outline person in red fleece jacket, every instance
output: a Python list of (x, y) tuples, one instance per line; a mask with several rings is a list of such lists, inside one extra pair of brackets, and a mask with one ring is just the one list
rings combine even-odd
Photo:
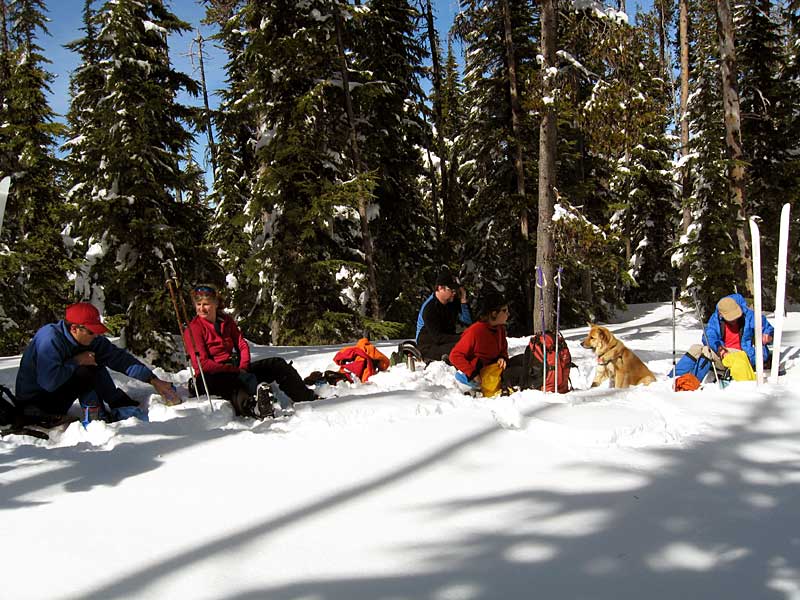
[(451, 364), (457, 369), (456, 378), (457, 382), (473, 389), (480, 389), (480, 373), (483, 368), (497, 362), (503, 370), (508, 363), (509, 359), (505, 327), (509, 314), (508, 304), (502, 294), (495, 291), (490, 291), (484, 295), (480, 303), (479, 320), (464, 331), (461, 337), (452, 350), (449, 356)]
[[(276, 382), (281, 389), (293, 402), (310, 401), (315, 399), (315, 393), (307, 387), (293, 366), (280, 357), (271, 357), (252, 362), (249, 346), (232, 317), (223, 313), (220, 309), (221, 299), (216, 287), (209, 284), (197, 284), (191, 294), (197, 316), (190, 323), (184, 333), (184, 341), (190, 354), (195, 374), (201, 366), (209, 394), (220, 396), (232, 402), (237, 414), (246, 414), (243, 408), (248, 404), (243, 396), (255, 396), (258, 384)], [(200, 388), (200, 393), (204, 392), (202, 380), (194, 383)]]

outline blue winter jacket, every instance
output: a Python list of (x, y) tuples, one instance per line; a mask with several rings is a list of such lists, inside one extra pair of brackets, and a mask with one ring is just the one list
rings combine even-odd
[(33, 339), (24, 351), (17, 375), (15, 393), (18, 399), (24, 402), (31, 399), (44, 392), (54, 392), (69, 380), (79, 366), (71, 359), (76, 355), (87, 350), (95, 353), (95, 360), (98, 366), (106, 367), (143, 382), (149, 382), (154, 376), (151, 370), (129, 353), (115, 346), (105, 337), (101, 335), (96, 336), (88, 347), (80, 346), (72, 336), (63, 320), (43, 326), (37, 331)]
[[(449, 310), (453, 311), (456, 316), (455, 318), (464, 325), (468, 326), (472, 324), (472, 319), (468, 303), (453, 302), (446, 305)], [(436, 294), (431, 294), (423, 303), (419, 311), (416, 326), (416, 333), (415, 337), (417, 342), (419, 342), (420, 333), (425, 324), (424, 313), (426, 308), (430, 302), (434, 300)]]
[[(741, 308), (744, 316), (744, 324), (740, 332), (741, 338), (741, 347), (747, 354), (753, 367), (755, 368), (755, 312), (748, 307), (743, 296), (739, 294), (732, 294), (727, 296), (736, 301)], [(707, 339), (703, 342), (716, 352), (720, 346), (724, 345), (723, 319), (716, 308), (706, 327), (705, 332)], [(775, 330), (762, 313), (762, 333), (772, 335)], [(765, 363), (769, 356), (769, 348), (764, 344), (763, 349), (763, 356)]]

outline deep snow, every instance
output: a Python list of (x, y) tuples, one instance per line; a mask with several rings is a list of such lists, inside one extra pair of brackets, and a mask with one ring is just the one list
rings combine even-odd
[[(114, 376), (132, 397), (148, 402), (150, 422), (73, 424), (47, 441), (8, 436), (0, 441), (0, 538), (3, 544), (1, 598), (142, 598), (343, 600), (460, 599), (800, 599), (800, 317), (792, 306), (783, 338), (787, 372), (776, 385), (737, 382), (722, 390), (711, 383), (698, 392), (673, 393), (665, 376), (673, 364), (670, 304), (636, 305), (610, 326), (660, 376), (656, 385), (628, 390), (599, 388), (558, 395), (529, 391), (494, 399), (470, 398), (455, 390), (451, 368), (439, 362), (412, 373), (399, 365), (361, 385), (340, 384), (336, 397), (298, 406), (295, 416), (267, 423), (235, 418), (226, 402), (189, 400), (177, 407), (162, 406), (148, 385)], [(255, 346), (255, 357), (278, 354), (292, 360), (302, 375), (329, 367), (335, 347), (281, 348)], [(588, 387), (594, 358), (578, 345), (587, 328), (565, 331), (578, 371), (571, 378), (576, 388)], [(677, 353), (700, 340), (700, 326), (688, 310), (678, 316)], [(0, 383), (12, 386), (20, 357), (0, 358)], [(189, 376), (185, 372), (161, 375), (180, 383)], [(522, 350), (526, 339), (512, 339), (512, 354)], [(395, 344), (378, 344), (389, 353)]]

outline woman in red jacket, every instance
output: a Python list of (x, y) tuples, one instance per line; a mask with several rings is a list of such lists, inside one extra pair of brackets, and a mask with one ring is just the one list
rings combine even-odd
[[(195, 374), (200, 366), (210, 394), (217, 395), (231, 401), (237, 414), (242, 415), (264, 417), (270, 414), (253, 414), (254, 398), (259, 383), (277, 383), (281, 389), (293, 402), (310, 401), (315, 399), (315, 393), (306, 387), (296, 370), (282, 358), (272, 356), (252, 363), (249, 346), (232, 317), (220, 311), (221, 299), (216, 287), (209, 284), (199, 284), (193, 289), (191, 294), (197, 316), (192, 320), (184, 333), (186, 347), (189, 351)], [(203, 393), (202, 380), (195, 382)]]
[(507, 302), (499, 292), (490, 291), (480, 301), (479, 320), (465, 330), (449, 355), (450, 362), (457, 369), (456, 380), (461, 384), (473, 389), (480, 389), (480, 373), (483, 368), (496, 362), (504, 370), (509, 360), (505, 326), (509, 315)]

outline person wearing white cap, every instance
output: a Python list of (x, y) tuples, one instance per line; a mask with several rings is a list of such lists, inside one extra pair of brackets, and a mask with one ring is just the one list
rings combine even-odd
[(96, 418), (107, 418), (106, 405), (111, 409), (138, 405), (122, 390), (117, 388), (108, 372), (108, 368), (151, 385), (170, 404), (179, 403), (180, 399), (171, 383), (160, 379), (147, 367), (127, 351), (114, 346), (104, 335), (108, 330), (101, 321), (99, 311), (90, 303), (81, 302), (69, 305), (66, 309), (64, 319), (41, 327), (24, 351), (17, 374), (15, 395), (23, 420), (28, 423), (52, 424), (64, 416), (77, 398), (85, 410), (86, 421)]

